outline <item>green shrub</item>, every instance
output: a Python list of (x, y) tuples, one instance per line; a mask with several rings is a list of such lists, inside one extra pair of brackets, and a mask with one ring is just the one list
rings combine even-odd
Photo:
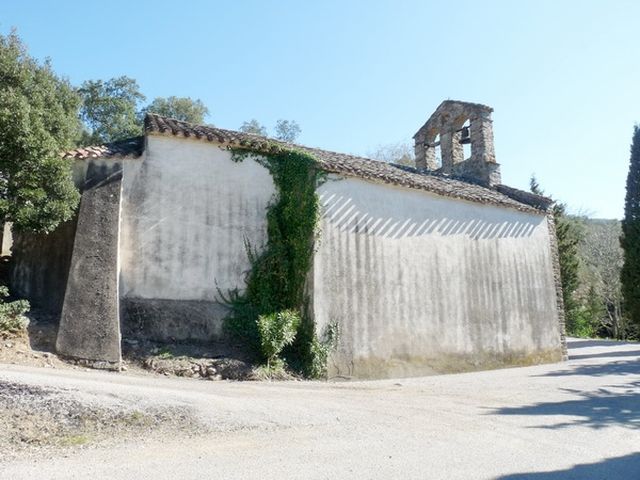
[(4, 300), (9, 294), (8, 288), (5, 286), (0, 286), (0, 333), (14, 333), (25, 328), (28, 323), (28, 319), (23, 315), (30, 310), (30, 306), (27, 300), (19, 300), (11, 302), (5, 302)]
[(291, 380), (296, 378), (295, 376), (288, 372), (285, 366), (285, 362), (279, 358), (275, 358), (269, 366), (265, 365), (261, 365), (253, 368), (251, 374), (252, 379), (261, 381), (268, 380), (270, 381), (275, 380)]
[(605, 322), (607, 315), (607, 311), (602, 299), (598, 293), (594, 285), (591, 285), (586, 296), (583, 298), (571, 316), (567, 317), (566, 331), (568, 335), (584, 338), (595, 338)]
[(337, 347), (340, 333), (339, 330), (339, 323), (333, 322), (326, 326), (322, 341), (315, 335), (311, 341), (310, 350), (311, 361), (306, 375), (312, 378), (323, 378), (327, 376), (328, 357)]
[(245, 239), (245, 246), (251, 267), (246, 278), (246, 289), (242, 291), (219, 292), (221, 299), (231, 308), (225, 322), (225, 332), (241, 341), (253, 351), (260, 354), (271, 362), (275, 358), (264, 351), (263, 335), (258, 329), (261, 322), (265, 328), (277, 321), (275, 315), (281, 315), (285, 312), (297, 312), (297, 329), (282, 355), (290, 369), (308, 376), (314, 371), (323, 370), (317, 364), (323, 355), (315, 335), (313, 319), (307, 312), (305, 285), (312, 262), (320, 208), (316, 188), (327, 176), (318, 169), (316, 161), (309, 153), (275, 143), (265, 143), (260, 154), (244, 149), (232, 149), (233, 161), (243, 161), (247, 158), (253, 158), (268, 169), (273, 179), (277, 192), (267, 209), (267, 244), (258, 250)]
[(284, 347), (293, 343), (300, 323), (300, 317), (297, 312), (290, 310), (285, 310), (274, 314), (260, 315), (256, 321), (260, 340), (261, 351), (267, 363), (269, 369), (274, 362), (278, 363), (283, 361), (277, 357), (282, 351)]
[(573, 336), (581, 338), (595, 338), (597, 335), (597, 327), (590, 313), (586, 307), (582, 306), (577, 309), (570, 325), (567, 325), (567, 334)]

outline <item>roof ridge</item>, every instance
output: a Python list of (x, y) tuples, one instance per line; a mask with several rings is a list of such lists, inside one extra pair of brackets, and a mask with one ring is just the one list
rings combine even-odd
[(320, 167), (325, 171), (429, 191), (436, 194), (482, 203), (487, 203), (523, 211), (545, 211), (552, 202), (548, 199), (535, 197), (523, 191), (505, 186), (493, 188), (477, 184), (466, 179), (408, 167), (403, 167), (385, 162), (355, 155), (336, 152), (282, 141), (264, 136), (194, 124), (154, 114), (145, 118), (145, 129), (146, 133), (169, 134), (186, 138), (194, 137), (263, 153), (269, 149), (267, 143), (273, 143), (292, 148), (296, 148), (314, 155)]
[[(434, 194), (479, 203), (489, 204), (529, 212), (545, 212), (552, 203), (552, 200), (510, 187), (502, 185), (492, 188), (474, 183), (468, 179), (456, 177), (406, 166), (402, 166), (351, 154), (336, 152), (283, 141), (260, 135), (195, 124), (152, 113), (146, 113), (144, 121), (144, 133), (151, 134), (195, 138), (225, 145), (229, 148), (240, 148), (260, 153), (268, 153), (274, 144), (303, 151), (313, 155), (321, 169), (327, 172), (395, 185), (428, 191)], [(143, 136), (104, 145), (78, 149), (75, 154), (64, 156), (68, 158), (95, 158), (103, 156), (140, 157), (144, 145)]]
[(183, 120), (177, 119), (173, 117), (161, 115), (153, 112), (145, 112), (144, 127), (145, 131), (149, 131), (150, 127), (152, 130), (153, 124), (151, 124), (150, 117), (163, 120), (164, 122), (169, 121), (184, 125), (193, 128), (219, 130), (225, 132), (243, 135), (249, 135), (254, 137), (279, 142), (283, 141), (274, 138), (249, 132), (243, 132), (236, 130), (227, 129), (211, 125), (206, 125), (190, 122)]
[(289, 147), (299, 148), (303, 150), (314, 151), (320, 151), (333, 154), (351, 157), (355, 159), (366, 160), (387, 165), (390, 163), (383, 161), (374, 159), (360, 155), (329, 150), (319, 147), (313, 147), (292, 142), (287, 142), (276, 138), (249, 132), (243, 132), (239, 130), (226, 129), (221, 127), (198, 124), (181, 120), (151, 112), (145, 114), (145, 131), (154, 131), (153, 129), (149, 130), (146, 124), (146, 115), (152, 115), (160, 119), (173, 121), (179, 123), (185, 124), (192, 127), (206, 129), (216, 130), (240, 136), (248, 136)]
[(106, 156), (110, 157), (127, 158), (132, 158), (139, 157), (142, 153), (144, 145), (144, 135), (137, 136), (96, 145), (91, 145), (80, 147), (66, 151), (61, 154), (62, 158), (74, 158), (78, 159), (97, 158)]

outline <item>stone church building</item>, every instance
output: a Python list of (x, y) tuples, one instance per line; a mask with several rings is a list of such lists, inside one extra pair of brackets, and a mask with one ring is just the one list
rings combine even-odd
[[(491, 108), (477, 104), (445, 100), (415, 135), (415, 168), (302, 146), (294, 146), (313, 155), (328, 178), (316, 190), (321, 204), (319, 232), (307, 287), (311, 312), (318, 332), (331, 322), (340, 324), (339, 346), (330, 359), (330, 374), (366, 378), (450, 372), (561, 360), (566, 353), (563, 310), (554, 225), (549, 213), (551, 200), (502, 185), (494, 153)], [(56, 347), (60, 354), (118, 365), (121, 360), (121, 338), (144, 338), (162, 341), (209, 341), (220, 338), (227, 310), (218, 293), (243, 287), (249, 264), (243, 238), (258, 246), (266, 241), (266, 209), (277, 193), (270, 173), (256, 158), (234, 163), (230, 147), (240, 147), (260, 153), (265, 137), (187, 123), (150, 114), (145, 119), (145, 136), (107, 145), (83, 148), (66, 153), (82, 195), (77, 217), (49, 235), (14, 235), (11, 290), (60, 317)]]

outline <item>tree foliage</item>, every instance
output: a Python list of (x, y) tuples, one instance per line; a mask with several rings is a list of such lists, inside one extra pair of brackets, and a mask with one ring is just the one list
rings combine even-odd
[(636, 326), (640, 326), (640, 126), (635, 125), (632, 142), (629, 168), (626, 185), (625, 213), (622, 225), (621, 245), (624, 252), (624, 262), (621, 274), (622, 288), (626, 311), (630, 322)]
[(370, 159), (407, 166), (415, 166), (415, 156), (413, 146), (408, 142), (400, 142), (380, 145), (374, 150), (367, 153)]
[(209, 114), (209, 110), (200, 99), (192, 99), (188, 97), (181, 97), (172, 96), (168, 97), (156, 97), (148, 106), (143, 109), (143, 113), (155, 113), (162, 116), (168, 117), (187, 122), (197, 124), (203, 124), (206, 118)]
[(239, 129), (241, 132), (254, 134), (263, 136), (267, 136), (268, 134), (266, 127), (259, 123), (257, 119), (251, 119), (253, 120), (243, 122)]
[(28, 55), (25, 47), (15, 32), (0, 37), (0, 215), (4, 221), (12, 221), (15, 228), (46, 232), (51, 231), (61, 222), (71, 217), (79, 199), (79, 195), (72, 181), (70, 164), (60, 157), (60, 152), (70, 148), (79, 135), (78, 108), (80, 101), (74, 90), (67, 81), (57, 76), (52, 70), (49, 62), (40, 63)]
[(82, 98), (82, 104), (80, 116), (87, 129), (84, 133), (80, 143), (84, 145), (106, 143), (142, 135), (142, 126), (138, 116), (139, 104), (145, 99), (136, 80), (126, 76), (120, 76), (106, 81), (100, 80), (93, 80), (85, 81), (78, 90)]
[(24, 300), (18, 300), (6, 303), (5, 298), (9, 296), (9, 292), (6, 286), (0, 286), (0, 339), (4, 335), (18, 332), (24, 329), (28, 324), (28, 319), (23, 315), (30, 310), (30, 305), (28, 301)]
[[(571, 216), (566, 213), (566, 204), (555, 203), (553, 213), (556, 223), (563, 295), (565, 306), (567, 332), (572, 335), (590, 337), (598, 336), (624, 339), (634, 335), (623, 315), (622, 289), (620, 274), (623, 262), (623, 254), (619, 242), (621, 229), (618, 220), (604, 220), (590, 219), (585, 216)], [(536, 179), (532, 177), (530, 183), (531, 192), (539, 194), (545, 194)]]
[(281, 119), (277, 121), (275, 128), (275, 137), (279, 140), (292, 143), (295, 142), (301, 132), (301, 128), (296, 121), (293, 121)]
[[(583, 235), (579, 223), (572, 218), (566, 215), (566, 204), (559, 202), (555, 202), (552, 212), (556, 226), (556, 232), (558, 247), (561, 280), (567, 332), (572, 335), (575, 330), (579, 306), (574, 296), (579, 284), (578, 274), (580, 263), (578, 253), (578, 247)], [(530, 189), (532, 193), (544, 196), (544, 192), (533, 175), (530, 180)]]
[[(275, 138), (282, 141), (290, 143), (295, 142), (301, 132), (301, 129), (299, 125), (296, 121), (284, 120), (281, 119), (277, 121), (275, 128)], [(240, 126), (239, 131), (263, 136), (268, 136), (269, 134), (268, 129), (257, 120), (252, 118), (250, 121), (246, 121)]]
[(295, 339), (285, 350), (283, 355), (291, 367), (309, 376), (316, 376), (326, 370), (327, 349), (335, 343), (335, 337), (319, 340), (316, 335), (313, 319), (307, 314), (305, 284), (312, 264), (317, 223), (319, 218), (319, 201), (316, 190), (325, 175), (318, 169), (316, 159), (307, 153), (273, 143), (268, 154), (257, 156), (252, 152), (240, 149), (233, 150), (234, 161), (244, 161), (247, 157), (256, 160), (270, 170), (277, 192), (267, 211), (267, 243), (259, 252), (246, 243), (251, 268), (246, 277), (246, 290), (241, 293), (236, 290), (229, 293), (228, 298), (223, 292), (219, 293), (232, 309), (226, 321), (226, 329), (233, 335), (248, 343), (255, 350), (261, 350), (261, 338), (257, 321), (262, 316), (266, 318), (279, 312), (292, 311), (301, 316)]
[(578, 248), (578, 253), (580, 258), (579, 285), (576, 295), (580, 308), (577, 321), (579, 330), (586, 336), (597, 336), (619, 338), (626, 338), (630, 333), (626, 322), (622, 314), (622, 298), (620, 274), (623, 262), (623, 254), (620, 244), (621, 226), (619, 220), (607, 220), (579, 218), (584, 234)]

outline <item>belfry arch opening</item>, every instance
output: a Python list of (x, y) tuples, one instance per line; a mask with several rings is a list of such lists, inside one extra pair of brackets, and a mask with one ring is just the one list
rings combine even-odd
[(464, 160), (469, 160), (472, 154), (472, 150), (470, 132), (470, 120), (466, 119), (462, 126), (460, 128), (460, 142), (463, 147), (463, 156)]
[(416, 168), (448, 175), (462, 177), (473, 182), (491, 186), (500, 183), (499, 165), (496, 163), (493, 142), (493, 129), (491, 117), (492, 108), (479, 104), (448, 100), (442, 103), (414, 136)]

